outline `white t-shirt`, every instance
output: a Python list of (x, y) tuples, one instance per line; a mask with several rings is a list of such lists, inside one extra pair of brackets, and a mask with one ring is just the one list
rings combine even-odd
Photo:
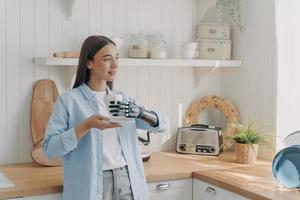
[[(123, 154), (122, 151), (117, 132), (115, 128), (112, 128), (108, 129), (102, 130), (103, 136), (103, 170), (115, 169), (116, 168), (122, 167), (126, 165), (126, 162)], [(109, 116), (109, 112), (104, 102), (104, 96), (106, 95), (106, 91), (93, 91), (94, 94), (96, 94), (99, 111), (99, 114), (105, 116)]]

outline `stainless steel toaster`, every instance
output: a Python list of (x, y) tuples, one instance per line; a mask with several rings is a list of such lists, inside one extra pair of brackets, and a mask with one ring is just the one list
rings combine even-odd
[(176, 147), (176, 151), (180, 153), (194, 154), (209, 155), (219, 155), (219, 154), (222, 150), (222, 133), (221, 128), (200, 124), (196, 124), (186, 127), (182, 127), (178, 128), (177, 137)]

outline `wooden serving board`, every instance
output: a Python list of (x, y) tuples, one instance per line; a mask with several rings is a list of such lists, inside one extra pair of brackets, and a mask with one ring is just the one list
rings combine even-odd
[(55, 103), (59, 93), (54, 81), (46, 79), (44, 79), (36, 82), (36, 83), (33, 89), (30, 122), (33, 145), (32, 157), (35, 162), (39, 164), (50, 166), (55, 166), (62, 165), (58, 159), (48, 160), (44, 153), (42, 149), (43, 147), (43, 142), (46, 128), (51, 114), (54, 108)]

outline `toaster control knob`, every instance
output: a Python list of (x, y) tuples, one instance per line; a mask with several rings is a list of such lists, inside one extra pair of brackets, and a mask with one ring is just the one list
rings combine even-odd
[(214, 153), (216, 150), (216, 148), (214, 147), (210, 147), (209, 149), (211, 153)]
[(180, 150), (182, 151), (186, 151), (186, 145), (184, 144), (180, 144), (179, 147)]

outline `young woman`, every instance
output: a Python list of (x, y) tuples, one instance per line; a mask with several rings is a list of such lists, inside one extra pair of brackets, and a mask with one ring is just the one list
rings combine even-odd
[[(148, 199), (148, 189), (145, 179), (141, 155), (138, 143), (136, 130), (137, 128), (156, 132), (164, 130), (168, 128), (168, 123), (166, 117), (159, 113), (145, 110), (143, 107), (137, 105), (133, 99), (120, 92), (112, 90), (112, 82), (115, 78), (119, 66), (118, 61), (119, 55), (115, 43), (108, 38), (103, 36), (90, 36), (85, 41), (81, 49), (78, 68), (75, 83), (72, 90), (59, 96), (56, 103), (54, 110), (49, 120), (44, 141), (44, 150), (49, 158), (59, 156), (63, 158), (64, 180), (64, 185), (63, 200), (94, 200), (98, 199), (109, 200), (144, 200)], [(103, 99), (107, 95), (122, 95), (123, 100), (110, 108), (106, 107)], [(110, 122), (109, 115), (109, 111), (115, 116), (123, 116), (127, 118), (126, 122), (121, 124)]]

